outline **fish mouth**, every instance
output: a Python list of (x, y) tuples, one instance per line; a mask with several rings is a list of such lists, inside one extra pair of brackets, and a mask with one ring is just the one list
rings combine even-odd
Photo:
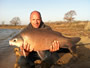
[(13, 46), (13, 44), (10, 40), (9, 42), (9, 45), (12, 46)]

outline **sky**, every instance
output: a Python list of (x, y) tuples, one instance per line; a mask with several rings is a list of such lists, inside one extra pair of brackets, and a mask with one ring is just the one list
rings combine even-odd
[(81, 20), (85, 21), (83, 20), (89, 20), (90, 22), (90, 13), (89, 15), (90, 11), (90, 0), (0, 0), (0, 23), (1, 25), (3, 20), (5, 23), (5, 24), (9, 24), (12, 19), (12, 18), (17, 17), (19, 17), (21, 21), (21, 24), (28, 24), (29, 22), (29, 17), (31, 12), (35, 10), (39, 11), (41, 13), (42, 19), (44, 22), (51, 21), (63, 21), (63, 20), (65, 13), (66, 13), (71, 10), (74, 10), (75, 11), (77, 15), (75, 16), (75, 20)]

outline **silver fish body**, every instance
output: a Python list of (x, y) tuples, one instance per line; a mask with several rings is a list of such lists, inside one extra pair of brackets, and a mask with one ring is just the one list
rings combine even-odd
[(33, 29), (29, 30), (29, 29), (24, 30), (14, 37), (9, 41), (10, 45), (14, 45), (20, 47), (20, 45), (21, 45), (26, 42), (27, 43), (30, 45), (30, 49), (34, 50), (35, 51), (49, 50), (51, 48), (49, 47), (53, 45), (51, 44), (55, 41), (59, 41), (60, 47), (61, 48), (67, 48), (71, 51), (73, 51), (74, 48), (75, 50), (75, 44), (80, 41), (80, 38), (79, 37), (75, 37), (71, 38), (63, 36), (61, 33), (51, 30), (43, 29), (45, 28), (41, 28), (39, 29)]

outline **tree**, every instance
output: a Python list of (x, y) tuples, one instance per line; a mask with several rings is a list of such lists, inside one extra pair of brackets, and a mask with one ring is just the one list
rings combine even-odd
[(21, 23), (20, 18), (18, 17), (14, 17), (10, 22), (11, 24), (17, 26), (15, 25), (20, 25)]
[(2, 25), (6, 24), (5, 23), (5, 21), (2, 21)]
[(69, 21), (67, 22), (72, 22), (75, 18), (76, 17), (72, 17), (76, 15), (76, 12), (73, 10), (72, 10), (68, 12), (64, 15), (64, 20)]

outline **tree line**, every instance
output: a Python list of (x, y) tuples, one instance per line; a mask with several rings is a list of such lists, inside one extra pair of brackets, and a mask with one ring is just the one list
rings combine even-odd
[[(71, 10), (66, 13), (65, 14), (63, 19), (65, 20), (63, 21), (69, 22), (73, 22), (75, 18), (74, 15), (75, 17), (76, 13), (74, 10)], [(12, 25), (16, 25), (14, 26), (18, 25), (21, 25), (21, 21), (19, 17), (15, 17), (11, 19), (10, 24)], [(6, 22), (2, 21), (2, 25), (6, 24), (4, 23)]]

